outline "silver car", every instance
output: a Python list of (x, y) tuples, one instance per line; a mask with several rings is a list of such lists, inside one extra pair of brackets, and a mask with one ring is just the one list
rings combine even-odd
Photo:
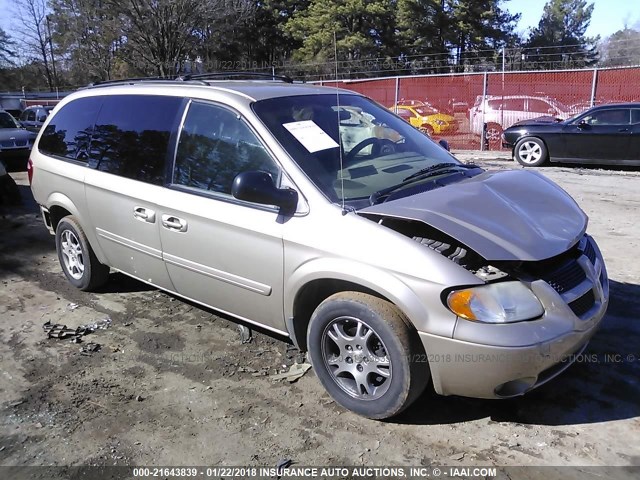
[[(587, 217), (564, 191), (540, 174), (527, 171), (493, 172), (457, 161), (447, 151), (389, 111), (365, 97), (343, 90), (273, 81), (213, 81), (201, 78), (183, 81), (127, 81), (88, 88), (66, 97), (44, 123), (31, 158), (32, 191), (48, 228), (55, 237), (59, 259), (68, 281), (84, 291), (101, 287), (112, 269), (283, 336), (308, 353), (318, 379), (339, 404), (361, 415), (379, 419), (394, 416), (414, 402), (430, 382), (438, 394), (502, 399), (521, 395), (558, 375), (585, 349), (607, 309), (609, 290), (604, 261), (594, 240), (586, 234)], [(353, 111), (367, 118), (368, 129), (352, 121)]]

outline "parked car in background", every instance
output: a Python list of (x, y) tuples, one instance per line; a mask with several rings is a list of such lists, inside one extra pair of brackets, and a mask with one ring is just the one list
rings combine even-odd
[(19, 120), (23, 127), (31, 131), (37, 132), (39, 130), (46, 119), (50, 111), (54, 107), (45, 107), (41, 105), (27, 107), (20, 115)]
[(516, 161), (525, 166), (539, 166), (549, 161), (554, 162), (640, 165), (640, 103), (601, 105), (590, 109), (564, 121), (555, 122), (543, 121), (523, 121), (505, 130), (503, 134), (502, 145), (507, 148), (511, 148)]
[(457, 132), (459, 126), (458, 121), (451, 115), (439, 112), (433, 107), (422, 102), (410, 105), (406, 104), (398, 104), (389, 108), (394, 112), (415, 127), (431, 136)]
[(504, 96), (478, 96), (474, 105), (469, 111), (470, 128), (472, 133), (482, 135), (486, 123), (485, 139), (491, 146), (499, 147), (502, 133), (505, 129), (520, 121), (532, 119), (543, 116), (564, 119), (568, 118), (576, 112), (553, 98), (541, 96), (515, 95)]
[(22, 170), (26, 169), (28, 157), (36, 137), (35, 133), (31, 132), (20, 126), (17, 120), (6, 111), (0, 110), (0, 160), (3, 161), (8, 171)]

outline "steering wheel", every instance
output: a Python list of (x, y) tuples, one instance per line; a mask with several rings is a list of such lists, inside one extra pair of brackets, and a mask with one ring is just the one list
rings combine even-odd
[(346, 154), (345, 159), (347, 161), (352, 161), (359, 152), (371, 144), (372, 148), (371, 155), (377, 155), (381, 154), (386, 155), (395, 153), (396, 149), (395, 143), (393, 141), (386, 139), (382, 139), (374, 137), (370, 137), (358, 143)]

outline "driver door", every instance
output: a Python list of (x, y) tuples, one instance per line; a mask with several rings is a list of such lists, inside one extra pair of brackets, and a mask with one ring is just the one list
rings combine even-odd
[(630, 147), (631, 138), (630, 109), (626, 108), (615, 108), (595, 111), (581, 117), (572, 125), (571, 138), (567, 140), (567, 148), (571, 158), (593, 163), (622, 158), (626, 155)]

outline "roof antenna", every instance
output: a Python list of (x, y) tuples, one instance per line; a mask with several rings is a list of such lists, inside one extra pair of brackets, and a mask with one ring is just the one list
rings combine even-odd
[(342, 216), (346, 215), (348, 212), (345, 206), (344, 183), (343, 156), (342, 147), (342, 143), (340, 135), (340, 104), (338, 82), (338, 68), (337, 45), (336, 32), (335, 29), (333, 33), (334, 45), (335, 80), (335, 85), (337, 108), (337, 122), (339, 149), (340, 170), (340, 174), (342, 209)]

